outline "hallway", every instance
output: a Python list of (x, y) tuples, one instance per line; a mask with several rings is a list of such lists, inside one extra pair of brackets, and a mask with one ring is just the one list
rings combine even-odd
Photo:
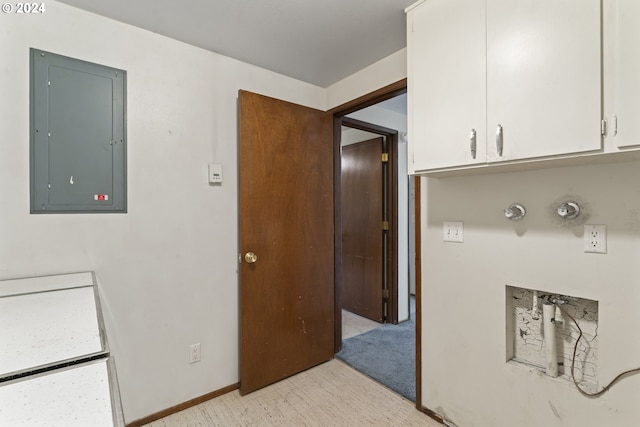
[(343, 310), (343, 335), (342, 350), (335, 356), (355, 369), (401, 395), (408, 400), (416, 402), (416, 345), (415, 296), (410, 297), (410, 320), (396, 324), (380, 324)]

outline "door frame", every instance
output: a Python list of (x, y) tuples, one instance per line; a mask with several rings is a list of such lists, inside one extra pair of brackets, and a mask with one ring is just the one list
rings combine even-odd
[[(407, 80), (406, 78), (329, 110), (333, 114), (334, 122), (334, 215), (335, 266), (334, 270), (335, 280), (335, 353), (340, 352), (342, 345), (342, 318), (341, 307), (342, 273), (341, 256), (342, 252), (341, 233), (342, 228), (340, 211), (341, 193), (340, 143), (342, 120), (346, 115), (402, 94), (407, 93)], [(422, 405), (422, 359), (421, 355), (422, 343), (421, 302), (422, 296), (421, 241), (421, 177), (415, 176), (415, 249), (416, 271), (416, 408), (438, 421), (442, 422), (441, 418), (433, 411)]]
[[(407, 80), (406, 78), (329, 110), (333, 114), (334, 120), (334, 203), (334, 216), (335, 266), (334, 270), (335, 280), (335, 352), (339, 352), (342, 346), (341, 303), (342, 278), (341, 259), (342, 248), (341, 239), (341, 216), (338, 208), (341, 198), (340, 173), (340, 143), (342, 119), (345, 115), (389, 99), (407, 92)], [(442, 418), (422, 404), (422, 359), (421, 355), (422, 343), (422, 321), (421, 308), (422, 294), (421, 243), (421, 177), (415, 176), (415, 249), (416, 271), (416, 344), (416, 408), (442, 424)]]
[[(341, 210), (341, 127), (346, 115), (389, 99), (407, 92), (407, 79), (405, 78), (329, 110), (328, 112), (333, 114), (334, 126), (334, 228), (335, 232), (334, 236), (335, 248), (334, 252), (335, 260), (334, 274), (335, 292), (335, 353), (339, 352), (342, 347), (342, 317), (341, 308), (342, 286), (342, 238), (341, 233), (342, 227)], [(393, 194), (397, 194), (397, 183)], [(397, 176), (397, 169), (391, 174)], [(416, 283), (416, 292), (420, 284)], [(396, 305), (396, 323), (397, 321), (397, 303)], [(395, 254), (397, 254), (397, 237)], [(415, 310), (419, 310), (417, 303)], [(393, 271), (398, 271), (396, 266)]]
[[(386, 301), (386, 312), (383, 317), (384, 322), (398, 324), (398, 199), (397, 154), (398, 134), (396, 130), (377, 125), (348, 117), (341, 117), (341, 127), (343, 126), (376, 134), (386, 138), (386, 144), (388, 156), (388, 164), (386, 185), (388, 222), (390, 226), (387, 232), (387, 243), (386, 263), (386, 282), (389, 295)], [(340, 244), (342, 244), (341, 235), (342, 225), (340, 222), (340, 230), (336, 229), (336, 237), (340, 236)], [(340, 261), (340, 267), (342, 273), (342, 255), (335, 254)], [(335, 210), (341, 212), (342, 207), (340, 198), (340, 206), (334, 206)], [(342, 292), (342, 280), (339, 287)], [(341, 320), (341, 305), (340, 307), (340, 322)], [(340, 192), (342, 187), (340, 182)]]

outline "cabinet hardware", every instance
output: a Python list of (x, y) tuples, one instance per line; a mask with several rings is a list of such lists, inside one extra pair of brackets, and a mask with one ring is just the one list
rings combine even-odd
[(473, 159), (476, 159), (476, 133), (475, 129), (473, 129), (471, 130), (470, 139), (470, 149), (471, 155)]
[(496, 136), (496, 144), (497, 152), (498, 156), (502, 157), (503, 153), (503, 127), (499, 124), (497, 125)]

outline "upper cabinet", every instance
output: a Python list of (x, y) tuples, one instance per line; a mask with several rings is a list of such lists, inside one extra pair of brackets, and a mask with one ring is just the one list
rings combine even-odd
[(562, 1), (538, 0), (425, 0), (408, 9), (409, 156), (409, 166), (415, 173), (468, 167), (597, 151), (602, 149), (601, 0), (566, 0)]
[(601, 47), (601, 0), (528, 0), (522, 1), (500, 0), (487, 0), (487, 120), (488, 132), (493, 132), (500, 124), (503, 129), (503, 153), (498, 149), (488, 150), (488, 161), (497, 161), (559, 155), (602, 149), (600, 123), (602, 118)]
[(413, 149), (413, 162), (416, 171), (444, 167), (452, 167), (486, 162), (486, 53), (485, 8), (483, 2), (476, 0), (431, 0), (408, 12), (408, 104), (409, 144)]
[(604, 28), (605, 60), (604, 64), (605, 82), (605, 116), (608, 123), (607, 140), (611, 140), (611, 146), (615, 148), (640, 148), (640, 127), (637, 122), (640, 115), (640, 57), (638, 48), (640, 44), (640, 0), (614, 0), (605, 2), (604, 15)]

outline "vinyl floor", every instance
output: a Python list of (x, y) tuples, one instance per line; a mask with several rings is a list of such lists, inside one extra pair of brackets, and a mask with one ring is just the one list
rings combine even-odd
[(335, 359), (245, 396), (240, 396), (237, 390), (157, 421), (146, 426), (151, 427), (244, 426), (411, 426), (436, 427), (441, 425), (416, 409), (413, 403), (367, 377), (340, 361)]
[(342, 336), (343, 340), (354, 336), (359, 335), (382, 326), (382, 324), (363, 317), (343, 309), (342, 312)]
[[(339, 360), (335, 359), (245, 396), (240, 396), (237, 390), (149, 424), (144, 427), (198, 427), (221, 426), (332, 426), (409, 426), (435, 427), (441, 425), (416, 409), (414, 403), (378, 383)], [(381, 326), (381, 324), (343, 310), (343, 340)]]

